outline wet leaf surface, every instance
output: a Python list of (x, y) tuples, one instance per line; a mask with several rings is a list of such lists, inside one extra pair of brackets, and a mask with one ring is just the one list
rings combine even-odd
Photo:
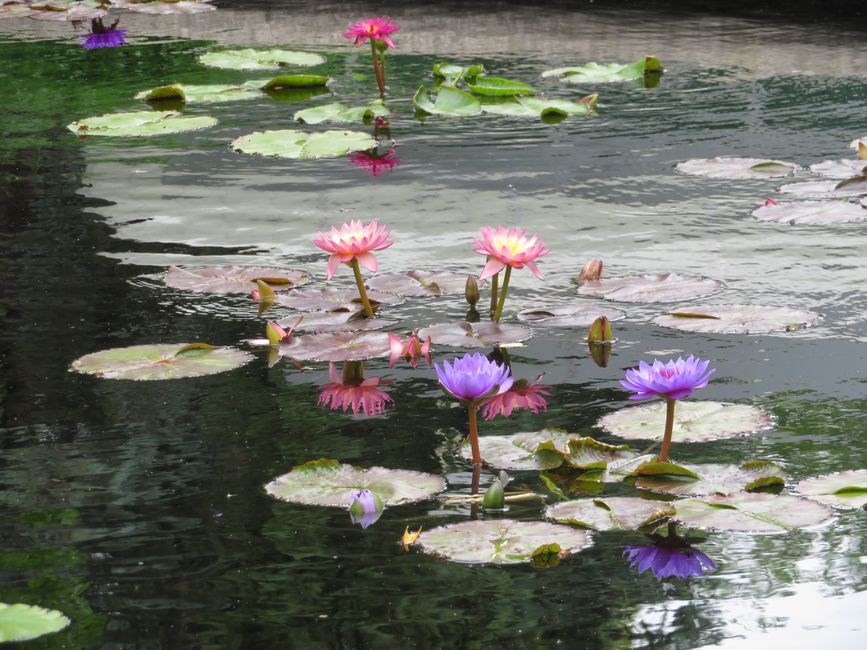
[(810, 500), (787, 495), (778, 495), (751, 493), (740, 493), (727, 496), (712, 496), (681, 500), (674, 502), (677, 513), (675, 518), (686, 526), (709, 531), (722, 531), (756, 533), (784, 533), (795, 529), (820, 525), (833, 517), (832, 511), (826, 506)]
[(704, 306), (689, 306), (671, 313), (705, 314), (713, 318), (686, 318), (666, 314), (656, 317), (653, 322), (659, 325), (692, 332), (754, 334), (794, 331), (812, 326), (820, 319), (820, 315), (814, 312), (786, 307), (755, 305), (706, 305)]
[(168, 267), (164, 280), (166, 285), (173, 288), (199, 292), (220, 294), (241, 293), (248, 294), (257, 287), (257, 280), (263, 280), (273, 291), (287, 291), (310, 281), (310, 276), (306, 271), (269, 267), (248, 267), (231, 265), (218, 267)]
[(418, 335), (422, 340), (430, 336), (433, 344), (469, 348), (489, 347), (505, 344), (516, 343), (528, 339), (532, 334), (530, 330), (521, 326), (491, 322), (470, 323), (466, 322), (434, 324), (419, 330)]
[(548, 507), (545, 512), (545, 518), (563, 524), (569, 524), (601, 531), (616, 530), (621, 531), (638, 529), (660, 523), (675, 514), (674, 503), (647, 499), (639, 497), (606, 497), (604, 498), (580, 499), (558, 503)]
[(828, 505), (843, 508), (864, 508), (867, 504), (867, 469), (845, 471), (806, 479), (798, 483), (795, 489), (798, 493), (812, 500)]
[(800, 167), (795, 164), (782, 161), (756, 158), (717, 157), (709, 159), (695, 159), (676, 164), (676, 169), (683, 173), (717, 179), (747, 179), (774, 178), (792, 176)]
[(141, 345), (110, 349), (86, 355), (73, 362), (72, 370), (108, 379), (153, 380), (188, 378), (220, 373), (237, 368), (251, 361), (253, 357), (249, 353), (229, 347), (211, 347), (200, 348), (197, 344), (178, 343), (170, 344)]
[(633, 276), (606, 278), (582, 283), (578, 290), (578, 295), (602, 298), (613, 301), (650, 303), (657, 302), (673, 302), (692, 299), (713, 294), (722, 290), (725, 285), (721, 282), (707, 278), (682, 276), (675, 273)]

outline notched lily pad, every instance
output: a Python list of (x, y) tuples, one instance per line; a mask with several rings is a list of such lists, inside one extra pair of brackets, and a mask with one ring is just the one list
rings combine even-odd
[(198, 60), (201, 64), (212, 67), (237, 70), (264, 70), (295, 66), (314, 66), (325, 63), (325, 58), (317, 54), (290, 50), (274, 49), (250, 49), (230, 50), (211, 52), (200, 55)]
[(727, 496), (712, 496), (675, 501), (676, 512), (675, 518), (686, 526), (708, 531), (722, 531), (756, 533), (784, 533), (796, 529), (820, 525), (833, 517), (833, 512), (827, 506), (810, 500), (787, 495), (740, 493)]
[(19, 603), (12, 604), (0, 603), (0, 643), (28, 641), (64, 629), (70, 624), (70, 620), (60, 612), (36, 606)]
[(486, 520), (468, 521), (423, 531), (416, 542), (423, 551), (456, 562), (476, 564), (513, 564), (530, 562), (535, 551), (544, 545), (559, 544), (561, 556), (576, 553), (591, 545), (587, 532), (570, 527), (535, 521), (519, 521), (495, 518)]
[(139, 112), (112, 113), (97, 117), (86, 118), (69, 124), (67, 128), (75, 134), (81, 136), (136, 137), (144, 137), (178, 133), (207, 128), (217, 125), (217, 119), (207, 116), (186, 117), (175, 111), (137, 111)]
[(487, 113), (519, 117), (563, 117), (571, 115), (584, 116), (592, 114), (598, 99), (598, 95), (594, 94), (586, 96), (577, 102), (565, 100), (541, 99), (533, 97), (519, 97), (514, 101), (490, 103), (482, 103), (482, 110)]
[(351, 107), (339, 102), (320, 105), (298, 111), (294, 115), (293, 119), (306, 124), (318, 124), (324, 122), (334, 122), (339, 123), (362, 122), (367, 123), (378, 117), (387, 116), (390, 112), (381, 100), (376, 100), (365, 106)]
[(656, 302), (673, 302), (692, 299), (713, 294), (722, 290), (725, 286), (722, 282), (702, 277), (687, 277), (674, 273), (606, 278), (582, 283), (578, 290), (578, 295), (596, 297), (614, 301), (651, 303)]
[(636, 478), (636, 487), (654, 492), (686, 496), (693, 495), (732, 494), (737, 492), (752, 491), (763, 489), (781, 489), (784, 483), (785, 472), (781, 466), (769, 461), (746, 461), (740, 465), (728, 464), (677, 465), (670, 463), (651, 462), (640, 466), (629, 475)]
[(164, 279), (166, 285), (173, 288), (206, 293), (226, 294), (235, 293), (250, 293), (257, 285), (257, 279), (265, 282), (275, 291), (287, 291), (310, 281), (310, 275), (304, 271), (290, 269), (267, 267), (248, 267), (231, 265), (218, 267), (184, 267), (170, 266), (166, 273)]
[(363, 309), (352, 312), (314, 312), (294, 315), (278, 320), (277, 324), (284, 328), (291, 327), (297, 331), (318, 332), (346, 332), (366, 330), (378, 330), (395, 325), (397, 321), (376, 318), (372, 319), (365, 318)]
[(71, 370), (110, 379), (151, 380), (173, 379), (202, 376), (219, 373), (237, 368), (249, 362), (253, 357), (249, 353), (229, 347), (216, 347), (205, 344), (176, 343), (171, 344), (141, 345), (110, 349), (86, 355), (73, 362)]
[(545, 518), (563, 524), (569, 524), (601, 531), (617, 530), (621, 531), (655, 527), (674, 515), (675, 511), (674, 503), (646, 499), (639, 497), (607, 497), (604, 498), (580, 499), (558, 503), (548, 507), (545, 512)]
[(625, 318), (626, 314), (617, 309), (579, 304), (552, 307), (543, 307), (519, 311), (516, 316), (518, 320), (532, 325), (554, 327), (587, 327), (600, 317), (605, 316), (610, 322)]
[(444, 85), (439, 88), (435, 100), (431, 100), (426, 86), (421, 86), (413, 97), (413, 103), (418, 110), (430, 114), (458, 117), (476, 115), (481, 112), (481, 102), (471, 94), (451, 86)]
[(280, 355), (306, 361), (329, 361), (334, 362), (357, 361), (388, 356), (390, 352), (390, 344), (388, 334), (381, 332), (326, 332), (294, 337), (289, 344), (280, 346)]
[(696, 159), (678, 163), (676, 169), (684, 173), (718, 179), (739, 179), (772, 178), (792, 176), (801, 168), (797, 164), (776, 160), (753, 158), (717, 157), (709, 159)]
[(372, 136), (366, 133), (354, 131), (328, 131), (312, 133), (294, 130), (275, 130), (271, 131), (256, 132), (237, 138), (230, 145), (233, 150), (244, 153), (266, 156), (295, 159), (309, 159), (327, 157), (339, 157), (351, 152), (367, 150), (376, 146), (376, 142)]
[(657, 317), (652, 321), (659, 325), (686, 331), (712, 333), (758, 334), (793, 331), (806, 328), (816, 324), (821, 316), (817, 313), (793, 308), (757, 305), (707, 305), (686, 307)]
[(809, 167), (810, 171), (819, 175), (833, 179), (844, 180), (857, 176), (861, 176), (867, 173), (867, 160), (859, 159), (842, 159), (840, 160), (828, 160), (814, 164)]
[(830, 200), (828, 201), (810, 201), (779, 203), (775, 205), (764, 205), (753, 211), (751, 215), (760, 220), (769, 222), (784, 223), (792, 225), (820, 225), (867, 220), (867, 211), (860, 203), (853, 203), (843, 200)]
[[(356, 313), (362, 304), (357, 289), (338, 289), (326, 287), (319, 289), (294, 290), (282, 295), (277, 296), (277, 302), (282, 305), (294, 309), (303, 310), (333, 312), (345, 312)], [(383, 304), (393, 306), (403, 303), (401, 298), (395, 294), (375, 291), (369, 291), (368, 297), (374, 309)]]
[(664, 70), (658, 58), (654, 56), (647, 56), (628, 64), (614, 63), (601, 65), (595, 62), (590, 62), (582, 66), (564, 67), (546, 71), (542, 73), (543, 77), (557, 76), (563, 81), (576, 84), (581, 83), (605, 83), (625, 81), (641, 78), (645, 76), (662, 74)]
[(476, 323), (459, 322), (432, 325), (419, 330), (418, 335), (421, 341), (430, 336), (433, 344), (469, 348), (488, 347), (521, 342), (531, 337), (532, 333), (529, 329), (520, 326), (493, 322), (482, 322)]
[[(541, 470), (559, 467), (563, 462), (560, 457), (538, 456), (535, 452), (542, 443), (550, 442), (559, 447), (565, 447), (569, 441), (582, 439), (582, 435), (570, 433), (559, 429), (544, 429), (537, 432), (525, 432), (501, 436), (479, 436), (480, 453), (484, 463), (490, 466), (508, 470)], [(472, 453), (469, 445), (464, 445), (460, 451), (462, 458), (472, 459)]]
[(416, 270), (410, 270), (404, 273), (397, 273), (383, 274), (371, 277), (366, 283), (368, 287), (374, 290), (407, 297), (416, 296), (439, 296), (464, 293), (469, 274), (454, 273), (446, 271), (440, 272), (432, 272)]
[(795, 488), (797, 492), (812, 500), (828, 505), (843, 508), (864, 508), (867, 504), (867, 469), (859, 469), (840, 472), (802, 480)]
[(311, 505), (349, 508), (353, 494), (360, 490), (367, 489), (376, 494), (385, 506), (396, 506), (424, 500), (446, 489), (442, 477), (422, 472), (381, 467), (361, 468), (328, 459), (320, 459), (295, 467), (288, 473), (278, 477), (265, 486), (265, 491), (273, 497), (288, 502)]
[[(770, 414), (754, 406), (708, 401), (693, 401), (679, 400), (676, 406), (672, 442), (702, 442), (748, 435), (768, 428), (773, 421)], [(605, 415), (597, 425), (610, 434), (632, 440), (661, 440), (664, 432), (666, 413), (666, 405), (663, 401), (627, 408)]]
[(535, 89), (530, 85), (520, 82), (502, 78), (494, 77), (486, 77), (480, 76), (475, 79), (468, 81), (467, 86), (473, 94), (488, 96), (502, 96), (531, 95), (535, 93)]

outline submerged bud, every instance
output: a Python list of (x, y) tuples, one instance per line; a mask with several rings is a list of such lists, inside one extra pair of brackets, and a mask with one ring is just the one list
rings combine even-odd
[(504, 487), (502, 483), (499, 479), (496, 478), (485, 493), (483, 499), (483, 507), (487, 509), (502, 510), (505, 506), (505, 502)]
[(599, 280), (601, 277), (603, 269), (603, 264), (602, 260), (595, 259), (587, 262), (582, 269), (577, 278), (577, 283), (581, 283)]
[(480, 298), (480, 292), (476, 278), (472, 275), (468, 275), (465, 288), (465, 298), (471, 307), (475, 307)]

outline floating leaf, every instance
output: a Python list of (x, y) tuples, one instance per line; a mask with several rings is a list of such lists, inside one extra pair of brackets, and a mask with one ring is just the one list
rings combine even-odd
[(87, 2), (72, 2), (50, 1), (38, 2), (29, 3), (31, 12), (27, 15), (34, 20), (73, 22), (71, 23), (87, 22), (93, 19), (106, 16), (108, 11), (95, 3)]
[(62, 630), (70, 624), (70, 620), (59, 611), (46, 609), (41, 607), (18, 603), (12, 604), (0, 603), (0, 643), (27, 641), (48, 634)]
[(787, 184), (783, 185), (778, 189), (781, 193), (804, 197), (827, 198), (842, 198), (860, 196), (867, 193), (867, 183), (861, 181), (861, 177), (856, 177), (858, 183), (845, 184), (847, 181), (812, 181)]
[(253, 358), (249, 353), (227, 347), (221, 347), (212, 349), (190, 348), (193, 344), (178, 343), (170, 344), (140, 345), (106, 350), (86, 355), (73, 362), (71, 368), (76, 371), (110, 379), (153, 380), (172, 379), (210, 375), (234, 369), (247, 363)]
[(653, 322), (660, 325), (686, 331), (712, 333), (760, 334), (775, 332), (785, 332), (797, 330), (812, 326), (819, 320), (820, 315), (814, 312), (785, 307), (754, 305), (707, 305), (687, 308), (686, 313), (705, 314), (716, 318), (680, 318), (667, 314), (656, 317)]
[(368, 489), (378, 497), (386, 507), (407, 504), (427, 499), (445, 489), (445, 481), (439, 476), (416, 471), (380, 467), (362, 468), (327, 459), (319, 459), (294, 468), (288, 473), (278, 477), (265, 486), (265, 492), (278, 499), (300, 504), (349, 508), (353, 494), (360, 490)]
[(592, 114), (599, 95), (594, 94), (588, 96), (577, 102), (562, 100), (553, 100), (528, 97), (519, 97), (514, 101), (482, 104), (482, 110), (488, 113), (511, 116), (544, 117), (576, 115), (582, 116)]
[(134, 98), (153, 103), (164, 101), (179, 101), (189, 103), (214, 103), (236, 101), (251, 99), (262, 97), (263, 93), (259, 90), (241, 85), (193, 85), (171, 84), (138, 93)]
[(843, 200), (832, 200), (828, 201), (809, 201), (782, 203), (762, 206), (752, 212), (753, 216), (759, 220), (794, 225), (819, 225), (867, 220), (867, 211), (859, 203), (853, 203)]
[(463, 522), (433, 529), (422, 533), (416, 542), (424, 552), (444, 557), (450, 561), (478, 564), (482, 563), (509, 564), (530, 562), (533, 552), (542, 545), (559, 544), (562, 553), (566, 555), (578, 552), (590, 545), (588, 533), (570, 527), (535, 521), (517, 521), (506, 519), (490, 519)]
[(542, 77), (558, 76), (567, 83), (604, 83), (624, 81), (641, 78), (646, 75), (659, 75), (664, 71), (660, 61), (655, 56), (647, 56), (628, 64), (613, 63), (602, 65), (594, 62), (590, 62), (582, 66), (559, 68), (543, 72)]
[(528, 339), (533, 334), (526, 328), (514, 325), (491, 322), (480, 322), (476, 323), (462, 322), (431, 325), (418, 331), (418, 336), (422, 340), (430, 336), (433, 344), (469, 348), (488, 347), (505, 344), (516, 343)]
[(280, 345), (280, 354), (300, 360), (341, 362), (346, 361), (357, 361), (374, 358), (389, 356), (390, 352), (390, 344), (388, 334), (380, 332), (349, 332), (320, 333), (294, 337), (289, 345)]
[(834, 179), (842, 180), (864, 175), (867, 170), (867, 162), (862, 159), (843, 159), (839, 160), (829, 160), (814, 164), (809, 167), (810, 171), (819, 175)]
[(173, 288), (206, 293), (226, 294), (233, 293), (248, 293), (256, 287), (257, 279), (266, 282), (272, 290), (287, 291), (310, 281), (310, 276), (306, 271), (268, 267), (248, 267), (231, 265), (218, 267), (189, 267), (185, 268), (174, 266), (169, 267), (164, 278), (166, 285)]
[[(706, 401), (694, 401), (678, 400), (672, 435), (672, 442), (703, 442), (752, 434), (767, 428), (773, 422), (770, 414), (754, 406)], [(661, 440), (664, 432), (666, 413), (666, 401), (658, 401), (650, 404), (627, 408), (605, 415), (597, 425), (610, 434), (632, 440)]]
[(548, 507), (545, 512), (545, 518), (563, 524), (570, 524), (601, 531), (616, 530), (635, 530), (660, 524), (675, 514), (674, 503), (658, 501), (636, 497), (607, 497), (605, 498), (582, 499), (563, 502)]
[(785, 472), (780, 466), (768, 461), (747, 461), (740, 465), (728, 464), (676, 465), (670, 463), (647, 463), (637, 468), (630, 476), (637, 477), (635, 487), (661, 493), (680, 495), (696, 495), (729, 494), (766, 488), (781, 488), (784, 483)]
[(553, 307), (544, 307), (524, 310), (517, 313), (517, 319), (523, 322), (538, 326), (559, 327), (583, 327), (591, 325), (594, 321), (603, 316), (611, 322), (625, 318), (625, 313), (617, 309), (580, 304), (576, 304)]
[(292, 315), (276, 322), (283, 328), (297, 325), (296, 330), (301, 331), (315, 332), (376, 330), (395, 325), (396, 321), (384, 319), (365, 319), (363, 310), (349, 312), (316, 312)]
[[(562, 459), (558, 457), (552, 459), (537, 456), (536, 451), (540, 444), (547, 442), (564, 447), (569, 441), (581, 439), (579, 434), (568, 433), (559, 429), (544, 429), (537, 432), (526, 432), (501, 436), (479, 436), (479, 445), (481, 457), (485, 464), (498, 468), (512, 470), (538, 470), (556, 468), (562, 464)], [(468, 460), (472, 458), (470, 445), (463, 445), (460, 451), (461, 456)]]
[(867, 470), (860, 469), (840, 472), (802, 480), (796, 487), (796, 491), (810, 499), (827, 505), (845, 508), (864, 508), (867, 504)]
[(317, 88), (326, 86), (331, 80), (329, 76), (315, 75), (283, 75), (267, 80), (248, 81), (243, 86), (253, 86), (262, 90), (269, 91), (278, 91), (286, 89), (301, 88)]
[(295, 130), (275, 130), (271, 131), (255, 132), (238, 138), (231, 143), (231, 148), (240, 152), (268, 156), (296, 159), (306, 159), (343, 156), (350, 152), (370, 149), (376, 146), (376, 142), (370, 134), (354, 131), (330, 131), (309, 133)]
[(366, 283), (368, 287), (377, 291), (391, 293), (401, 296), (439, 296), (462, 293), (465, 291), (469, 274), (454, 273), (446, 271), (440, 272), (431, 272), (415, 270), (411, 270), (404, 273), (383, 274), (371, 277)]
[[(361, 303), (357, 289), (338, 289), (330, 288), (295, 290), (277, 297), (279, 304), (293, 309), (317, 311), (337, 312), (357, 312)], [(402, 299), (394, 294), (374, 291), (370, 291), (367, 295), (374, 309), (381, 304), (392, 305), (401, 304)]]
[(478, 95), (491, 96), (500, 96), (531, 95), (535, 93), (535, 89), (531, 86), (524, 83), (502, 78), (494, 77), (479, 77), (466, 83), (471, 92)]
[(677, 170), (687, 174), (703, 176), (718, 179), (774, 178), (794, 175), (800, 167), (796, 164), (775, 160), (752, 158), (718, 157), (709, 159), (697, 159), (679, 163), (675, 166)]
[(143, 137), (178, 133), (212, 127), (217, 124), (217, 119), (207, 116), (185, 117), (175, 111), (137, 111), (139, 112), (112, 113), (80, 120), (67, 125), (68, 129), (77, 135), (84, 136)]
[(433, 64), (433, 72), (435, 77), (442, 78), (461, 78), (469, 81), (474, 79), (485, 72), (484, 66), (480, 64), (474, 64), (464, 67), (453, 64), (443, 62)]
[(293, 119), (305, 124), (318, 124), (324, 122), (369, 122), (377, 117), (389, 115), (389, 110), (381, 100), (376, 100), (365, 106), (355, 107), (349, 107), (341, 103), (329, 103), (301, 110), (295, 113)]
[(184, 14), (194, 14), (215, 11), (217, 8), (203, 1), (181, 0), (176, 2), (157, 2), (135, 3), (132, 2), (124, 3), (124, 8), (133, 12), (155, 15)]
[(413, 103), (417, 109), (426, 113), (447, 116), (470, 116), (479, 114), (481, 110), (481, 105), (478, 99), (466, 92), (450, 86), (444, 85), (438, 89), (435, 101), (431, 101), (426, 86), (421, 86), (413, 97)]
[(242, 49), (211, 52), (200, 55), (198, 61), (204, 65), (214, 67), (237, 70), (263, 70), (294, 66), (312, 66), (319, 65), (325, 62), (325, 58), (320, 55), (304, 52), (276, 49), (265, 50), (259, 49)]
[(617, 446), (604, 444), (588, 437), (582, 437), (561, 442), (547, 441), (540, 443), (536, 450), (536, 455), (546, 468), (567, 467), (571, 469), (588, 470), (604, 470), (608, 468), (609, 463), (618, 463), (636, 458), (637, 454), (627, 446)]
[(786, 495), (779, 495), (748, 493), (739, 493), (726, 496), (721, 495), (687, 499), (674, 502), (676, 509), (676, 519), (686, 526), (709, 531), (723, 531), (757, 533), (784, 533), (795, 529), (819, 525), (829, 520), (833, 515), (832, 511), (826, 506), (810, 500)]
[(689, 277), (681, 276), (676, 273), (667, 273), (663, 274), (604, 278), (583, 283), (578, 289), (578, 295), (603, 298), (608, 300), (626, 302), (672, 302), (692, 299), (716, 293), (724, 288), (724, 284), (718, 281), (701, 277)]

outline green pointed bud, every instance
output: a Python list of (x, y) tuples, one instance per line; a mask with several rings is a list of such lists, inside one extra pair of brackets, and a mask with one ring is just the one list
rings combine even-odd
[(274, 321), (268, 321), (266, 325), (266, 336), (270, 345), (277, 345), (290, 335)]
[(472, 275), (468, 275), (465, 290), (465, 296), (467, 301), (471, 307), (475, 307), (480, 298), (480, 292), (476, 278)]
[(591, 343), (602, 343), (611, 342), (613, 338), (612, 332), (609, 320), (606, 316), (601, 316), (594, 321), (589, 328), (588, 339)]
[(505, 506), (505, 497), (503, 484), (497, 478), (490, 486), (485, 493), (483, 499), (483, 506), (485, 509), (502, 510)]

